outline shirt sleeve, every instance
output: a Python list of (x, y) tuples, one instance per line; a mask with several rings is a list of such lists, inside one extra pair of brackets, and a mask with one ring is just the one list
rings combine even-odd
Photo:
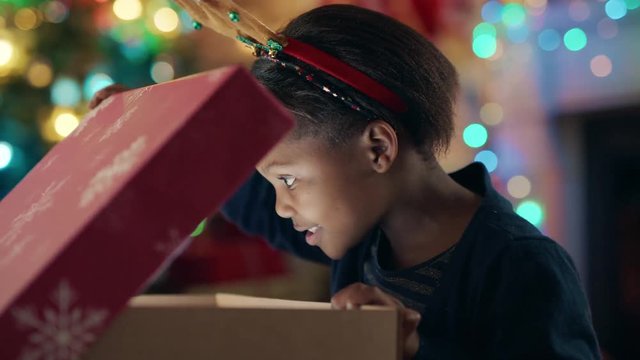
[(486, 310), (482, 323), (477, 329), (483, 329), (481, 334), (475, 334), (482, 340), (477, 343), (486, 354), (481, 358), (502, 359), (601, 359), (598, 344), (592, 324), (589, 306), (574, 266), (568, 254), (557, 244), (549, 239), (514, 240), (498, 258), (482, 290), (483, 305), (479, 307), (480, 311)]
[(295, 230), (291, 220), (279, 217), (275, 211), (275, 191), (269, 182), (256, 171), (221, 208), (222, 214), (246, 233), (263, 237), (275, 248), (286, 251), (305, 259), (329, 265), (331, 261), (319, 248), (308, 245), (305, 240), (304, 234)]

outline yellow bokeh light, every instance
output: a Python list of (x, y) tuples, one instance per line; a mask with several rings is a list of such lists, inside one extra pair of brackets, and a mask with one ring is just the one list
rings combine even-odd
[(12, 59), (14, 52), (14, 47), (9, 41), (0, 39), (0, 66), (3, 66), (8, 64)]
[(54, 123), (54, 128), (57, 134), (61, 136), (61, 137), (65, 137), (72, 133), (79, 124), (79, 119), (74, 114), (67, 112), (63, 112), (56, 116)]
[(142, 12), (142, 3), (138, 0), (116, 0), (113, 5), (113, 10), (115, 15), (119, 18), (123, 20), (132, 20), (136, 19), (141, 16)]
[(53, 76), (53, 72), (50, 66), (44, 63), (36, 62), (29, 69), (27, 73), (27, 79), (31, 85), (37, 88), (42, 88), (47, 86), (51, 83)]
[(174, 10), (167, 7), (163, 7), (157, 11), (154, 15), (154, 24), (160, 31), (165, 32), (170, 32), (174, 31), (178, 28), (179, 24), (179, 20), (178, 15)]
[(37, 13), (33, 9), (29, 8), (23, 8), (16, 12), (14, 20), (16, 27), (22, 30), (31, 30), (39, 25), (39, 17)]

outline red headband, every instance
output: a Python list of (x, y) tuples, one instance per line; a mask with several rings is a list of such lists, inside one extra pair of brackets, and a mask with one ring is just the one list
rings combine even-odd
[(408, 108), (406, 104), (398, 95), (365, 74), (344, 62), (312, 46), (291, 38), (287, 38), (287, 44), (282, 51), (286, 54), (302, 61), (317, 68), (322, 71), (347, 84), (380, 103), (397, 114), (406, 112)]

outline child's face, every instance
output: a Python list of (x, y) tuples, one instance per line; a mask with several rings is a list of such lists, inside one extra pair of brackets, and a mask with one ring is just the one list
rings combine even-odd
[(336, 148), (330, 148), (324, 141), (311, 138), (294, 140), (286, 140), (277, 145), (257, 166), (258, 171), (274, 186), (276, 193), (276, 201), (275, 210), (279, 216), (292, 219), (297, 231), (305, 231), (307, 243), (318, 246), (332, 259), (339, 259), (352, 247), (359, 242), (369, 229), (373, 227), (383, 214), (384, 194), (379, 190), (385, 188), (381, 183), (379, 174), (372, 170), (366, 153), (367, 149), (356, 138), (351, 144)]

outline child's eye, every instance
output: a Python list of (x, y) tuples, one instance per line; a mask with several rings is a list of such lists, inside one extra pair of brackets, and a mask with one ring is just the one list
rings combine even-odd
[(290, 189), (294, 185), (296, 178), (292, 176), (281, 176), (283, 177), (279, 177), (279, 180), (283, 181), (286, 187)]

